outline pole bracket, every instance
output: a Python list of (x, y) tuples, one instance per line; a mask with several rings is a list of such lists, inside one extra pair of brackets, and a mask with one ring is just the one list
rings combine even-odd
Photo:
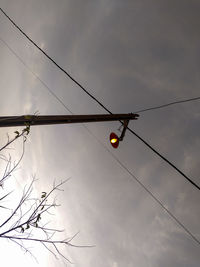
[(126, 130), (128, 126), (129, 120), (124, 120), (123, 125), (124, 126), (120, 137), (119, 136), (119, 141), (122, 141), (125, 135)]

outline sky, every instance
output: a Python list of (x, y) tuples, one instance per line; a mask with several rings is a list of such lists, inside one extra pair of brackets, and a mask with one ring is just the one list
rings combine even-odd
[[(73, 242), (78, 245), (94, 245), (94, 248), (66, 248), (63, 253), (78, 267), (134, 267), (174, 267), (199, 266), (200, 258), (200, 247), (163, 209), (134, 179), (130, 172), (137, 177), (182, 224), (199, 240), (200, 196), (199, 191), (165, 162), (156, 155), (128, 131), (118, 149), (114, 150), (109, 143), (109, 134), (113, 131), (119, 134), (120, 122), (100, 122), (87, 124), (31, 127), (31, 132), (26, 143), (24, 158), (19, 169), (13, 176), (13, 185), (18, 192), (28, 183), (33, 175), (38, 179), (34, 187), (37, 193), (51, 188), (53, 182), (71, 178), (63, 187), (57, 198), (61, 205), (52, 218), (53, 225), (66, 229), (63, 235), (68, 238), (79, 231), (78, 235)], [(43, 49), (113, 113), (127, 113), (179, 100), (200, 96), (199, 83), (200, 55), (199, 18), (200, 4), (199, 0), (123, 0), (96, 1), (64, 0), (0, 0), (1, 8)], [(102, 114), (107, 113), (101, 107), (70, 80), (23, 36), (1, 13), (0, 18), (0, 106), (1, 116), (32, 114), (37, 112), (41, 115), (66, 114)], [(131, 128), (185, 173), (200, 186), (199, 172), (200, 144), (200, 104), (198, 100), (186, 103), (141, 113), (139, 119), (129, 123)], [(2, 262), (7, 266), (19, 265), (23, 266), (72, 266), (61, 259), (57, 260), (43, 248), (38, 246), (32, 248), (38, 261), (23, 253), (20, 248), (8, 242), (1, 242)], [(12, 135), (17, 128), (0, 129), (1, 145), (6, 141), (6, 134)], [(14, 161), (19, 157), (21, 147), (19, 143), (12, 152)], [(55, 98), (51, 91), (64, 103), (68, 110)]]

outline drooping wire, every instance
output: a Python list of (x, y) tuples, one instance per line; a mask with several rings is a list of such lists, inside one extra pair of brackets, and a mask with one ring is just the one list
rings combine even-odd
[[(175, 220), (178, 225), (199, 245), (200, 245), (200, 241), (192, 234), (190, 230), (188, 230), (186, 226), (177, 219), (175, 215), (168, 209), (165, 206), (138, 178), (115, 156), (107, 147), (106, 145), (101, 142), (85, 124), (81, 125), (87, 130), (90, 135), (92, 135), (95, 140), (97, 140), (100, 145), (104, 147), (104, 148), (115, 160), (120, 166), (123, 169), (130, 175), (132, 179), (136, 181), (155, 201), (162, 207), (171, 218)], [(54, 93), (53, 93), (51, 89), (31, 70), (28, 66), (17, 54), (5, 41), (4, 42), (0, 36), (0, 39), (6, 46), (30, 72), (39, 80), (42, 84), (56, 99), (66, 110), (72, 114), (74, 113), (63, 103), (63, 101)]]
[[(17, 25), (7, 14), (0, 6), (0, 11), (4, 14), (13, 25), (38, 49), (54, 64), (63, 72), (77, 85), (87, 94), (94, 100), (105, 110), (109, 113), (111, 114), (113, 113), (94, 96), (85, 88), (74, 78), (62, 67), (50, 56), (39, 46)], [(147, 111), (159, 109), (173, 105), (182, 103), (189, 102), (193, 101), (200, 100), (200, 96), (198, 97), (197, 97), (181, 100), (176, 101), (161, 105), (153, 107), (143, 109), (135, 111), (134, 113), (142, 113)]]
[(153, 107), (143, 109), (135, 111), (134, 113), (142, 113), (148, 111), (155, 110), (167, 107), (173, 105), (184, 103), (193, 101), (200, 100), (200, 96), (198, 97), (191, 98), (187, 99), (181, 100), (176, 101), (161, 105)]
[[(19, 27), (6, 13), (0, 6), (0, 10), (8, 19), (27, 39), (44, 54), (50, 61), (54, 64), (63, 72), (77, 85), (88, 95), (94, 100), (105, 110), (110, 114), (113, 114), (110, 110), (103, 105), (99, 100), (90, 93), (89, 93), (87, 89), (86, 89), (74, 78), (62, 67), (51, 57), (41, 48)], [(128, 126), (127, 128), (128, 130), (138, 138), (154, 152), (159, 156), (172, 167), (180, 174), (185, 178), (194, 186), (199, 190), (200, 190), (200, 187), (185, 174), (180, 170), (172, 163), (165, 157), (163, 156), (150, 145), (150, 144), (137, 134), (131, 129)]]
[(155, 153), (160, 157), (172, 167), (180, 174), (185, 178), (194, 186), (199, 190), (200, 190), (200, 187), (185, 174), (171, 162), (165, 157), (162, 155), (156, 150), (146, 141), (131, 129), (128, 126), (127, 129), (138, 138), (148, 147)]
[(8, 19), (25, 37), (38, 49), (55, 65), (63, 72), (77, 85), (87, 94), (99, 104), (105, 110), (109, 113), (112, 114), (103, 104), (90, 93), (74, 78), (62, 67), (51, 57), (41, 48), (21, 29), (6, 13), (0, 6), (0, 10)]

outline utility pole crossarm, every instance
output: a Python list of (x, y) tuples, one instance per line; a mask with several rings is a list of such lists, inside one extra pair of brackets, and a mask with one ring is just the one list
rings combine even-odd
[(29, 126), (42, 125), (62, 124), (75, 123), (85, 123), (92, 122), (113, 121), (125, 121), (134, 120), (138, 119), (139, 115), (130, 113), (131, 114), (111, 114), (79, 115), (48, 115), (44, 116), (36, 115), (12, 116), (8, 116), (0, 117), (0, 127), (5, 127), (22, 126), (31, 125)]

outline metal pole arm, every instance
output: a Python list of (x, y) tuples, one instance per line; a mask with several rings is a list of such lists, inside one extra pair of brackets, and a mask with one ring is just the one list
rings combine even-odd
[(0, 127), (25, 126), (28, 125), (30, 126), (39, 125), (65, 124), (72, 123), (83, 123), (94, 122), (111, 121), (115, 121), (124, 120), (122, 121), (130, 120), (134, 120), (138, 119), (139, 115), (130, 113), (131, 114), (111, 114), (79, 115), (56, 115), (38, 116), (34, 115), (14, 116), (8, 116), (0, 117)]

